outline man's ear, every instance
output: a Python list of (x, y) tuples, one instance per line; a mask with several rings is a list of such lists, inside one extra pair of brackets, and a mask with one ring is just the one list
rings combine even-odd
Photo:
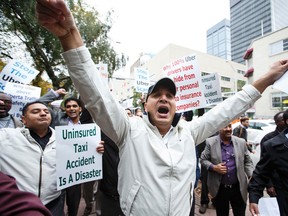
[(147, 114), (146, 106), (147, 108), (147, 102), (144, 102), (144, 109)]
[(26, 120), (25, 115), (24, 117), (22, 114), (21, 119), (24, 125), (26, 125)]

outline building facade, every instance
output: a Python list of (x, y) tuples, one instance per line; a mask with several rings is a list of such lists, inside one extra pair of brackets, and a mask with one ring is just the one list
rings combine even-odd
[(288, 18), (287, 14), (288, 8), (288, 0), (230, 0), (230, 9), (231, 43), (231, 47), (232, 61), (234, 61), (243, 64), (245, 63), (243, 56), (248, 48), (248, 47), (253, 39), (258, 37), (263, 36), (271, 32), (276, 31), (284, 27), (288, 26)]
[(231, 40), (230, 25), (230, 21), (226, 19), (224, 19), (209, 29), (207, 31), (207, 53), (211, 55), (217, 56), (223, 58), (227, 60), (231, 60)]
[[(288, 55), (288, 27), (284, 28), (253, 40), (248, 50), (245, 55), (246, 57), (246, 62), (248, 69), (245, 74), (248, 78), (248, 83), (252, 83), (252, 82), (260, 77), (263, 73), (267, 71), (272, 63), (282, 59), (287, 59)], [(275, 114), (281, 110), (286, 110), (288, 107), (288, 94), (284, 92), (280, 91), (276, 89), (271, 86), (266, 89), (259, 100), (254, 104), (255, 114), (254, 118), (272, 118)]]

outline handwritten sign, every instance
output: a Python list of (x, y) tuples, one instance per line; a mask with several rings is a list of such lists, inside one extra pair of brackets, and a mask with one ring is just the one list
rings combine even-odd
[(190, 55), (177, 59), (168, 64), (163, 67), (164, 75), (171, 78), (175, 83), (177, 89), (176, 100), (176, 112), (183, 112), (195, 109), (198, 109), (206, 106), (206, 101), (202, 90), (204, 89), (203, 85), (201, 81), (201, 74), (198, 68), (197, 60), (195, 55)]
[(92, 123), (93, 124), (87, 124), (71, 126), (59, 126), (55, 127), (56, 133), (56, 140), (57, 144), (56, 148), (56, 160), (57, 168), (56, 166), (57, 182), (57, 191), (68, 187), (74, 185), (99, 179), (101, 179), (103, 175), (102, 170), (102, 154), (96, 153), (96, 146), (99, 144), (101, 135), (100, 132), (100, 128), (96, 124)]
[(134, 69), (135, 79), (135, 88), (136, 92), (144, 93), (148, 92), (148, 89), (150, 85), (149, 71), (142, 68), (136, 68)]
[(0, 90), (3, 91), (4, 91), (6, 83), (8, 82), (20, 84), (29, 84), (36, 76), (36, 75), (40, 72), (30, 67), (24, 64), (19, 61), (15, 60), (11, 60), (3, 69), (1, 73), (0, 74)]
[(40, 97), (41, 92), (41, 88), (27, 85), (25, 85), (14, 83), (7, 82), (6, 85), (5, 90), (4, 92), (9, 95), (12, 99), (12, 107), (10, 111), (8, 112), (11, 114), (15, 117), (19, 119), (21, 118), (22, 114), (22, 110), (25, 104), (36, 100)]

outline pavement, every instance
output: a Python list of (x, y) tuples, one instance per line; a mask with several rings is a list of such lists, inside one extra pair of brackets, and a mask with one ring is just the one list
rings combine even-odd
[[(195, 209), (195, 216), (216, 216), (216, 211), (212, 204), (210, 202), (206, 211), (205, 214), (201, 214), (199, 213), (200, 203), (201, 184), (201, 183), (199, 180), (199, 183), (196, 189), (195, 190), (195, 204), (196, 202)], [(84, 199), (82, 197), (80, 204), (77, 216), (83, 216), (84, 211), (86, 206)], [(96, 213), (95, 209), (96, 205), (96, 202), (94, 202), (93, 205), (93, 209), (90, 215), (88, 216), (98, 216)], [(251, 214), (249, 211), (249, 204), (247, 201), (246, 212), (245, 216), (251, 216)], [(230, 209), (230, 211), (229, 216), (233, 216), (232, 209)], [(65, 210), (66, 212), (66, 207)]]

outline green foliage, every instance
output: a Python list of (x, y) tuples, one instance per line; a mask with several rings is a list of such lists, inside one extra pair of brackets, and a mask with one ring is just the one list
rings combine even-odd
[(135, 88), (133, 88), (133, 97), (132, 95), (133, 100), (132, 105), (133, 103), (133, 107), (142, 107), (141, 101), (142, 93), (137, 92), (136, 93)]
[[(41, 72), (33, 82), (33, 85), (41, 87), (40, 85), (42, 82), (41, 76), (46, 72), (55, 89), (62, 87), (67, 90), (73, 88), (71, 80), (68, 74), (62, 57), (61, 56), (62, 49), (58, 40), (58, 39), (37, 24), (35, 17), (35, 0), (27, 0), (23, 1), (15, 0), (6, 0), (0, 2), (0, 39), (12, 33), (12, 34), (17, 36), (25, 46), (25, 52), (29, 52), (33, 60), (35, 68)], [(125, 58), (122, 53), (119, 57), (111, 46), (110, 41), (107, 35), (111, 28), (112, 23), (109, 22), (111, 14), (109, 13), (105, 24), (98, 19), (99, 13), (95, 10), (82, 6), (82, 0), (72, 1), (74, 0), (69, 0), (68, 3), (75, 17), (75, 20), (83, 37), (85, 43), (91, 52), (94, 62), (97, 63), (101, 62), (109, 64), (108, 65), (109, 74), (111, 77), (114, 71), (125, 65)], [(1, 44), (0, 47), (2, 51), (10, 47), (11, 50), (12, 42), (7, 41), (11, 44)], [(9, 54), (13, 57), (13, 53)]]

